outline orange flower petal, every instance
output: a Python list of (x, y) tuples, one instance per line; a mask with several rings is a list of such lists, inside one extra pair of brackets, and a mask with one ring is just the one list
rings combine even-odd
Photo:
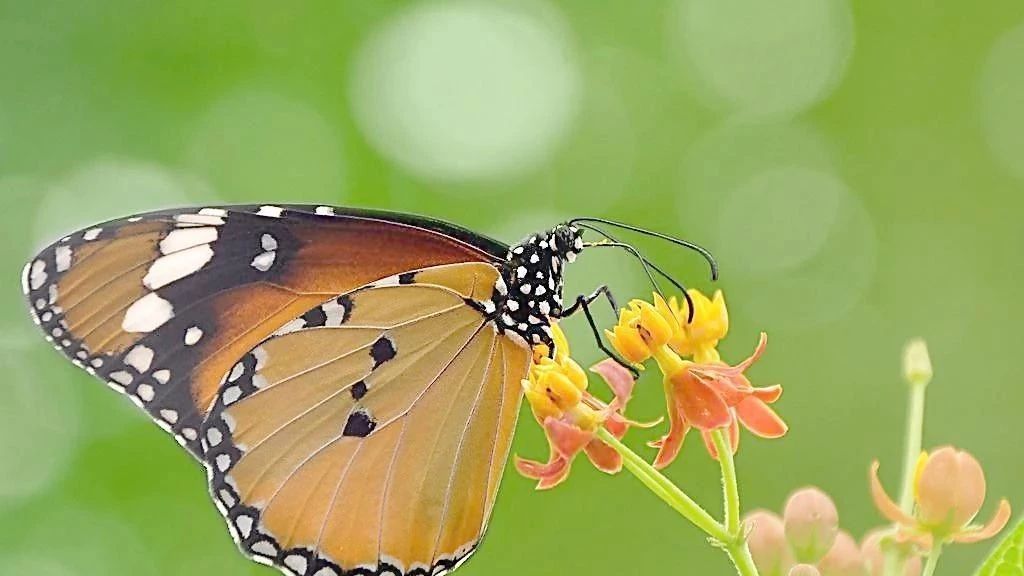
[(593, 465), (598, 469), (604, 472), (611, 474), (619, 472), (622, 467), (622, 458), (614, 449), (600, 441), (594, 440), (589, 443), (584, 449), (587, 456)]
[(721, 396), (710, 386), (685, 370), (672, 377), (676, 390), (675, 400), (680, 409), (685, 420), (691, 425), (703, 430), (707, 430), (726, 427), (730, 424), (732, 418), (728, 406)]
[(889, 520), (895, 523), (907, 526), (911, 526), (915, 523), (914, 519), (907, 515), (888, 495), (885, 491), (878, 477), (879, 464), (877, 460), (871, 465), (870, 475), (871, 491), (874, 502), (878, 510)]
[(593, 438), (593, 433), (581, 429), (571, 424), (566, 423), (558, 419), (549, 417), (544, 421), (544, 426), (551, 448), (560, 456), (570, 460), (584, 448)]
[(786, 424), (777, 413), (759, 398), (751, 396), (739, 403), (735, 408), (736, 414), (744, 426), (754, 434), (763, 438), (778, 438), (786, 434), (788, 428)]
[(619, 410), (624, 409), (631, 397), (635, 383), (635, 381), (629, 371), (617, 362), (611, 359), (606, 359), (592, 366), (590, 370), (603, 378), (615, 395), (615, 399), (610, 405), (615, 410)]
[(558, 485), (568, 477), (570, 461), (553, 453), (550, 460), (545, 463), (525, 459), (515, 456), (514, 463), (518, 472), (525, 477), (539, 481), (536, 487), (537, 490), (546, 490)]
[(677, 456), (690, 427), (683, 419), (679, 409), (669, 398), (670, 402), (668, 408), (670, 425), (669, 432), (658, 441), (651, 444), (659, 449), (653, 465), (657, 469), (662, 469), (670, 464)]
[(759, 388), (753, 388), (752, 395), (764, 402), (770, 404), (776, 402), (781, 397), (783, 390), (781, 385), (775, 385), (771, 386)]
[(1005, 527), (1011, 516), (1011, 507), (1006, 499), (1001, 500), (995, 513), (988, 523), (979, 528), (962, 532), (953, 538), (953, 542), (966, 543), (973, 543), (988, 539), (996, 535)]

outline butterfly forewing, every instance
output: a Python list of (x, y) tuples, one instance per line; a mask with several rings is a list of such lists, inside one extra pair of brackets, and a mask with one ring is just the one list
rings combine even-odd
[(251, 350), (227, 375), (202, 431), (212, 494), (226, 516), (230, 527), (246, 554), (293, 574), (324, 576), (347, 574), (435, 574), (467, 557), (483, 535), (508, 451), (520, 400), (520, 382), (531, 358), (527, 348), (498, 333), (480, 310), (490, 296), (499, 274), (493, 265), (475, 263), (433, 267), (403, 276), (400, 284), (378, 283), (335, 298), (305, 314), (318, 322), (288, 326)]
[(504, 246), (439, 223), (402, 216), (319, 207), (243, 206), (163, 211), (99, 225), (77, 232), (46, 248), (24, 268), (23, 283), (33, 316), (55, 346), (76, 363), (132, 398), (194, 454), (199, 455), (198, 427), (215, 397), (222, 378), (248, 350), (287, 324), (298, 327), (319, 322), (317, 315), (303, 316), (328, 298), (380, 279), (435, 265), (500, 259)]

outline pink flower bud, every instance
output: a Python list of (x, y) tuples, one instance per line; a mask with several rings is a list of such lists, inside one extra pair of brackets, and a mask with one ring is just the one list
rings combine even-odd
[(832, 547), (822, 560), (817, 564), (822, 576), (869, 576), (867, 563), (854, 539), (846, 531), (840, 531), (837, 536)]
[[(880, 528), (867, 533), (861, 545), (861, 552), (869, 568), (867, 573), (871, 576), (883, 576), (884, 564), (884, 550), (889, 546), (900, 546), (892, 541), (883, 546), (883, 539), (887, 538), (891, 529)], [(921, 559), (915, 556), (908, 559), (905, 564), (904, 576), (920, 576), (922, 569)]]
[(821, 574), (815, 566), (808, 564), (800, 564), (793, 567), (789, 572), (787, 576), (821, 576)]
[(788, 576), (788, 572), (795, 562), (786, 537), (782, 520), (776, 514), (763, 510), (757, 510), (750, 513), (745, 520), (745, 525), (749, 527), (748, 544), (755, 564), (761, 576)]
[(980, 465), (970, 454), (948, 446), (937, 449), (929, 455), (919, 470), (916, 481), (915, 489), (918, 508), (918, 519), (922, 524), (934, 526), (947, 533), (957, 531), (968, 524), (978, 513), (984, 501), (986, 492), (986, 483), (984, 474)]
[(821, 559), (833, 546), (838, 530), (838, 513), (832, 500), (821, 490), (813, 487), (808, 487), (793, 493), (786, 503), (783, 516), (785, 533), (797, 560), (806, 563), (814, 563)]

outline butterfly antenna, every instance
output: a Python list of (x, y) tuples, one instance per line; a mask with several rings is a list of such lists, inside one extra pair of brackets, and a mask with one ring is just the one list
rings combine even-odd
[[(702, 256), (709, 264), (711, 271), (711, 277), (713, 281), (718, 279), (719, 271), (717, 262), (712, 254), (705, 248), (697, 244), (672, 236), (623, 223), (606, 219), (593, 217), (582, 217), (569, 220), (569, 224), (590, 223), (602, 224), (634, 232), (648, 236), (661, 239), (686, 248), (696, 252)], [(595, 230), (591, 226), (590, 230)]]
[[(686, 287), (654, 263), (645, 257), (633, 246), (623, 242), (614, 236), (599, 228), (590, 224), (580, 223), (580, 227), (593, 231), (605, 237), (609, 242), (590, 243), (586, 246), (603, 246), (618, 247), (627, 250), (640, 261), (656, 289), (659, 288), (651, 275), (650, 270), (653, 270), (672, 284), (680, 291), (688, 306), (688, 323), (692, 322), (694, 314), (694, 304), (690, 295)], [(658, 289), (659, 295), (665, 298), (664, 294)]]

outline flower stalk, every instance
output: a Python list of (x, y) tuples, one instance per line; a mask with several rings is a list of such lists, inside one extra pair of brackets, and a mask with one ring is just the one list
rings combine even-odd
[[(907, 412), (907, 428), (905, 434), (902, 476), (899, 503), (900, 510), (909, 515), (913, 513), (914, 501), (914, 478), (919, 457), (922, 451), (924, 416), (927, 384), (931, 381), (933, 372), (926, 344), (923, 340), (912, 340), (905, 348), (903, 358), (903, 375), (909, 386), (910, 391)], [(889, 576), (896, 576), (903, 573), (906, 558), (901, 555), (898, 547), (890, 547), (885, 556), (884, 575)]]

